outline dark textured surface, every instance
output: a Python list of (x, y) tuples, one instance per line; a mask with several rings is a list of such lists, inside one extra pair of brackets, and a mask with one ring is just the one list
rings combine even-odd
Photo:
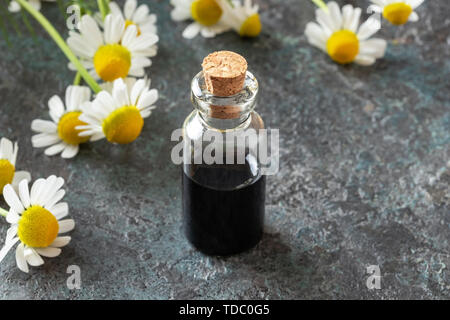
[[(73, 78), (62, 55), (38, 26), (36, 42), (29, 36), (11, 37), (11, 50), (1, 41), (0, 84), (1, 109), (0, 135), (18, 140), (20, 145), (18, 168), (31, 170), (34, 179), (56, 173), (64, 177), (72, 216), (77, 222), (72, 241), (59, 258), (45, 259), (45, 265), (25, 274), (17, 269), (12, 251), (1, 264), (0, 298), (71, 298), (150, 298), (154, 299), (193, 298), (307, 299), (318, 298), (410, 298), (423, 299), (450, 298), (450, 101), (449, 97), (450, 55), (450, 3), (444, 0), (428, 1), (418, 10), (421, 21), (397, 29), (383, 22), (382, 36), (389, 40), (387, 55), (373, 67), (341, 66), (334, 64), (322, 53), (308, 45), (303, 34), (305, 24), (313, 19), (314, 6), (307, 0), (259, 0), (265, 30), (258, 39), (244, 42), (232, 32), (209, 40), (198, 37), (191, 41), (182, 38), (181, 33), (186, 24), (170, 22), (168, 0), (151, 3), (159, 18), (160, 51), (148, 73), (160, 94), (158, 108), (146, 122), (142, 136), (128, 147), (113, 146), (103, 141), (84, 145), (74, 160), (46, 157), (41, 149), (32, 149), (30, 123), (34, 118), (47, 118), (47, 101), (54, 94), (61, 94)], [(202, 58), (209, 52), (220, 49), (233, 50), (245, 55), (261, 86), (259, 111), (269, 127), (281, 129), (281, 161), (279, 174), (268, 179), (265, 236), (256, 249), (244, 254), (228, 258), (206, 257), (192, 249), (181, 232), (180, 169), (170, 162), (170, 133), (179, 127), (192, 108), (189, 101), (189, 81), (199, 71)], [(382, 273), (382, 290), (367, 290), (366, 267), (370, 265), (379, 265)], [(69, 290), (66, 286), (68, 264), (81, 267), (82, 290)], [(63, 29), (64, 21), (55, 5), (46, 4), (43, 12)], [(2, 222), (0, 229), (2, 239), (6, 236), (7, 222)], [(369, 1), (346, 1), (366, 7)]]

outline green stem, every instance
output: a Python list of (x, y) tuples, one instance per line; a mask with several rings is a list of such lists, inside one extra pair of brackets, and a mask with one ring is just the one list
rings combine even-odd
[(4, 210), (6, 209), (0, 208), (0, 215), (4, 217), (6, 217), (8, 213), (8, 211)]
[(323, 0), (310, 0), (321, 9), (322, 9), (327, 12), (328, 12), (328, 8), (326, 4)]
[(77, 58), (60, 35), (47, 19), (38, 11), (33, 8), (26, 0), (17, 0), (17, 2), (35, 18), (42, 26), (48, 33), (63, 52), (69, 60), (76, 68), (86, 83), (90, 86), (92, 90), (96, 93), (100, 92), (102, 89), (98, 84), (92, 77)]
[(80, 84), (81, 76), (80, 72), (77, 72), (74, 79), (73, 84), (74, 85), (78, 85)]
[(100, 12), (101, 12), (102, 17), (103, 21), (109, 12), (109, 7), (108, 2), (110, 1), (101, 0), (97, 0), (97, 4)]

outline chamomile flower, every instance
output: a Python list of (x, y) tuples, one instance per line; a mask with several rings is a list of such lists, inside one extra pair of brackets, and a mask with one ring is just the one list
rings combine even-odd
[[(81, 62), (94, 78), (109, 81), (130, 76), (140, 77), (144, 76), (144, 68), (151, 65), (151, 60), (148, 58), (155, 56), (157, 51), (156, 44), (159, 40), (157, 35), (152, 33), (138, 35), (136, 25), (129, 25), (127, 28), (125, 22), (121, 15), (108, 14), (105, 19), (104, 24), (104, 32), (102, 33), (94, 19), (88, 15), (84, 15), (79, 23), (80, 33), (74, 31), (70, 31), (67, 43), (76, 55), (80, 58)], [(69, 64), (69, 69), (77, 70), (72, 64)]]
[(252, 5), (252, 0), (244, 0), (244, 4), (238, 0), (233, 0), (231, 6), (229, 0), (217, 0), (224, 12), (224, 16), (223, 19), (224, 23), (230, 26), (238, 33), (243, 37), (255, 37), (259, 35), (262, 29), (262, 26), (258, 12), (259, 6), (257, 5)]
[[(9, 4), (8, 9), (10, 12), (18, 12), (22, 9), (21, 8), (20, 4), (15, 1), (11, 1)], [(30, 4), (32, 6), (37, 10), (39, 11), (41, 7), (41, 0), (27, 0)], [(42, 0), (45, 1), (50, 2), (54, 2), (57, 0)]]
[(376, 12), (382, 13), (383, 17), (391, 23), (395, 25), (402, 25), (408, 22), (408, 21), (415, 22), (419, 20), (419, 16), (414, 10), (422, 4), (425, 0), (372, 0), (370, 1), (375, 4), (370, 7)]
[(86, 124), (78, 119), (81, 114), (81, 105), (90, 100), (91, 93), (89, 87), (79, 86), (68, 86), (65, 95), (65, 105), (59, 96), (55, 95), (48, 101), (49, 113), (52, 121), (36, 119), (32, 122), (31, 127), (32, 131), (40, 132), (32, 137), (32, 145), (36, 148), (47, 147), (44, 153), (49, 156), (55, 155), (61, 153), (62, 158), (72, 158), (78, 153), (80, 144), (88, 141), (90, 137), (79, 137), (79, 131), (75, 127)]
[(114, 81), (113, 87), (111, 93), (106, 90), (99, 92), (93, 102), (82, 105), (82, 114), (79, 119), (88, 124), (76, 127), (81, 130), (80, 136), (91, 136), (91, 141), (93, 141), (105, 138), (111, 143), (126, 144), (135, 140), (140, 134), (144, 124), (144, 118), (150, 116), (151, 112), (155, 107), (153, 104), (158, 100), (158, 93), (156, 89), (151, 89), (143, 78), (132, 83), (133, 80), (128, 80), (126, 84), (121, 78)]
[(218, 34), (222, 33), (231, 29), (229, 25), (228, 27), (222, 20), (223, 10), (216, 0), (171, 0), (171, 4), (175, 7), (171, 12), (171, 16), (174, 21), (182, 21), (190, 19), (195, 20), (184, 29), (182, 36), (188, 39), (192, 39), (200, 33), (203, 37), (208, 38), (213, 37)]
[(21, 180), (25, 180), (30, 181), (31, 177), (30, 173), (26, 171), (16, 171), (16, 168), (15, 168), (18, 150), (18, 146), (17, 143), (14, 144), (9, 140), (5, 138), (1, 138), (0, 143), (0, 196), (2, 193), (2, 191), (5, 185), (10, 184), (17, 189), (18, 185)]
[(69, 243), (71, 238), (67, 236), (58, 236), (61, 234), (66, 233), (74, 229), (75, 223), (73, 219), (68, 219), (60, 220), (68, 215), (68, 204), (64, 202), (59, 202), (65, 194), (65, 190), (61, 189), (64, 183), (64, 179), (56, 176), (51, 176), (46, 179), (39, 179), (34, 182), (30, 191), (28, 185), (28, 181), (22, 180), (19, 184), (19, 190), (17, 194), (11, 185), (6, 185), (3, 190), (5, 200), (10, 208), (5, 220), (12, 225), (8, 230), (4, 247), (0, 251), (0, 263), (14, 245), (19, 244), (16, 249), (16, 261), (18, 268), (24, 272), (30, 271), (28, 265), (35, 266), (41, 266), (44, 262), (41, 256), (48, 257), (57, 257), (61, 252), (61, 248)]
[(114, 15), (120, 15), (125, 21), (125, 28), (131, 25), (135, 25), (137, 28), (138, 35), (143, 34), (157, 34), (157, 29), (156, 24), (157, 18), (155, 14), (149, 14), (150, 11), (148, 6), (145, 3), (137, 7), (137, 0), (127, 0), (122, 11), (116, 2), (110, 2), (109, 4), (110, 12)]
[(341, 64), (355, 63), (366, 66), (374, 64), (376, 59), (384, 57), (387, 44), (384, 39), (368, 39), (380, 29), (380, 22), (376, 19), (372, 17), (360, 25), (359, 23), (361, 12), (361, 8), (355, 8), (350, 5), (345, 5), (342, 9), (342, 13), (336, 2), (333, 1), (328, 3), (328, 12), (322, 9), (317, 9), (316, 14), (317, 23), (313, 22), (308, 23), (306, 27), (305, 34), (310, 44), (317, 47), (327, 53), (332, 60)]
[[(128, 92), (130, 93), (134, 85), (137, 81), (137, 79), (135, 78), (130, 77), (123, 79), (123, 81), (127, 87)], [(111, 94), (112, 94), (114, 86), (114, 82), (106, 82), (99, 84), (103, 91), (104, 90)], [(151, 83), (151, 79), (146, 76), (144, 78), (140, 78), (145, 81), (144, 82), (146, 87), (150, 87)]]

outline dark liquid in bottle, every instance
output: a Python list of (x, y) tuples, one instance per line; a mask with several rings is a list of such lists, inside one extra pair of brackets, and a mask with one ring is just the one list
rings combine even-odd
[[(202, 252), (211, 255), (230, 255), (245, 251), (255, 246), (260, 241), (263, 232), (265, 203), (265, 176), (260, 176), (256, 181), (246, 184), (245, 181), (252, 181), (248, 164), (242, 165), (210, 166), (196, 167), (192, 179), (182, 172), (184, 229), (186, 236), (195, 247)], [(205, 185), (211, 186), (211, 182), (225, 186), (239, 185), (238, 189), (220, 190)]]

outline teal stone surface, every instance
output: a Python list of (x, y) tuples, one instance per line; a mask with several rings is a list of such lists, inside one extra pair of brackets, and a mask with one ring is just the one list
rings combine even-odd
[[(73, 82), (74, 73), (68, 70), (65, 57), (37, 23), (33, 23), (35, 39), (23, 30), (19, 38), (9, 26), (11, 47), (2, 39), (0, 43), (0, 135), (19, 142), (17, 169), (31, 171), (33, 179), (55, 174), (64, 177), (71, 217), (77, 222), (71, 241), (58, 258), (46, 258), (43, 267), (31, 267), (29, 275), (16, 268), (14, 250), (0, 264), (0, 299), (450, 299), (450, 108), (450, 1), (426, 1), (417, 11), (421, 21), (396, 28), (383, 21), (379, 35), (389, 41), (386, 56), (371, 67), (336, 65), (323, 53), (308, 44), (303, 33), (307, 23), (314, 20), (314, 5), (308, 0), (258, 0), (264, 29), (258, 39), (244, 40), (232, 32), (208, 40), (199, 36), (192, 40), (182, 38), (181, 33), (188, 24), (171, 21), (169, 0), (145, 1), (158, 16), (159, 51), (147, 73), (160, 94), (155, 112), (147, 119), (141, 136), (131, 145), (119, 146), (100, 141), (83, 145), (78, 156), (71, 160), (44, 156), (44, 149), (32, 149), (30, 124), (34, 118), (49, 119), (47, 101), (54, 94), (63, 95), (66, 86)], [(171, 162), (171, 134), (192, 110), (190, 102), (190, 81), (199, 70), (202, 59), (210, 52), (223, 49), (235, 51), (245, 56), (260, 85), (258, 110), (268, 127), (280, 129), (280, 172), (268, 178), (265, 234), (260, 244), (249, 252), (226, 258), (204, 256), (191, 247), (182, 234), (180, 168)], [(42, 11), (66, 37), (65, 21), (56, 4), (44, 3)], [(367, 289), (367, 266), (378, 265), (381, 272), (381, 289)], [(80, 266), (81, 288), (71, 290), (66, 286), (69, 265)], [(341, 5), (348, 3), (366, 8), (370, 1), (337, 1)], [(8, 224), (0, 222), (0, 242), (3, 246)]]

